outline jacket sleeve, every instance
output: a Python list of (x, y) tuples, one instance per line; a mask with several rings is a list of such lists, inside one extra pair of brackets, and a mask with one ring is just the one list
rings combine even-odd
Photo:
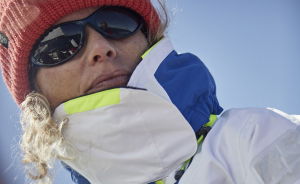
[(216, 183), (229, 184), (280, 184), (300, 184), (300, 129), (296, 122), (289, 116), (281, 112), (268, 109), (250, 108), (244, 109), (234, 109), (224, 112), (220, 118), (207, 136), (203, 144), (202, 149), (195, 157), (190, 167), (184, 175), (180, 184), (195, 184), (200, 183), (212, 184)]

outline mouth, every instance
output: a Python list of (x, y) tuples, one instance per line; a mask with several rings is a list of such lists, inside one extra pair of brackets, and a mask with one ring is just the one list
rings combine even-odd
[(120, 74), (101, 76), (99, 77), (94, 80), (90, 87), (86, 92), (86, 94), (89, 94), (105, 90), (113, 88), (124, 87), (126, 86), (129, 80), (130, 76), (128, 73), (122, 73), (124, 74)]

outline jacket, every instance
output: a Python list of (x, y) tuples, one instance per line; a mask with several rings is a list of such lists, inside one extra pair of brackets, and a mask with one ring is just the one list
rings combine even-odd
[[(202, 145), (199, 145), (198, 151), (187, 169), (181, 178), (175, 180), (176, 170), (170, 176), (161, 180), (166, 184), (196, 184), (200, 183), (211, 184), (220, 183), (224, 184), (243, 183), (274, 183), (290, 181), (291, 179), (290, 174), (296, 177), (300, 170), (294, 169), (298, 165), (284, 165), (287, 161), (277, 162), (275, 161), (281, 157), (289, 159), (300, 155), (299, 149), (292, 147), (288, 150), (295, 150), (295, 152), (284, 153), (278, 157), (273, 157), (272, 153), (276, 154), (272, 148), (277, 147), (277, 144), (294, 146), (300, 143), (300, 139), (293, 139), (294, 144), (287, 143), (283, 144), (280, 138), (285, 135), (287, 140), (292, 140), (291, 136), (300, 135), (296, 123), (287, 115), (282, 116), (283, 113), (279, 113), (269, 109), (252, 109), (235, 109), (229, 110), (222, 114), (205, 139)], [(221, 113), (223, 109), (219, 105), (216, 95), (216, 89), (214, 80), (210, 73), (203, 63), (195, 56), (189, 53), (183, 54), (179, 54), (173, 49), (172, 45), (168, 39), (163, 39), (146, 53), (141, 62), (134, 71), (130, 80), (127, 86), (142, 88), (154, 93), (176, 105), (196, 133), (209, 121), (209, 117), (213, 114), (217, 115)], [(75, 171), (66, 166), (70, 172), (75, 183), (80, 184), (89, 184), (87, 180)], [(283, 165), (287, 167), (279, 167), (287, 173), (271, 169)], [(293, 133), (284, 133), (291, 131)], [(280, 179), (274, 179), (275, 176)], [(281, 178), (278, 173), (282, 174)]]

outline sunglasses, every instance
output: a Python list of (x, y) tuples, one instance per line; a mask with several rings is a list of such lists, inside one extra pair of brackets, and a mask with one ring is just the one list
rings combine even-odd
[(63, 23), (50, 28), (43, 34), (34, 46), (31, 52), (30, 59), (32, 65), (36, 67), (49, 67), (59, 65), (71, 60), (83, 47), (86, 40), (86, 26), (89, 26), (106, 38), (116, 40), (123, 39), (131, 36), (143, 26), (143, 20), (141, 16), (135, 12), (131, 10), (120, 7), (102, 7), (89, 16), (81, 20), (72, 21)]

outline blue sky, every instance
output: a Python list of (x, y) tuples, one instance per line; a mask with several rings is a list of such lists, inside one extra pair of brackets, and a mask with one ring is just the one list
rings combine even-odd
[[(300, 33), (300, 0), (254, 0), (250, 1), (232, 0), (225, 1), (217, 0), (168, 0), (167, 4), (172, 22), (168, 30), (168, 34), (178, 52), (190, 52), (198, 56), (208, 67), (215, 79), (217, 86), (217, 92), (219, 100), (224, 109), (240, 107), (274, 107), (291, 114), (300, 114), (300, 101), (299, 97), (300, 91)], [(0, 84), (0, 111), (2, 128), (0, 130), (0, 175), (6, 176), (8, 184), (23, 184), (24, 182), (17, 144), (19, 139), (20, 127), (18, 123), (18, 111), (1, 79)], [(55, 183), (69, 183), (69, 177), (63, 169), (58, 169), (58, 175)]]

